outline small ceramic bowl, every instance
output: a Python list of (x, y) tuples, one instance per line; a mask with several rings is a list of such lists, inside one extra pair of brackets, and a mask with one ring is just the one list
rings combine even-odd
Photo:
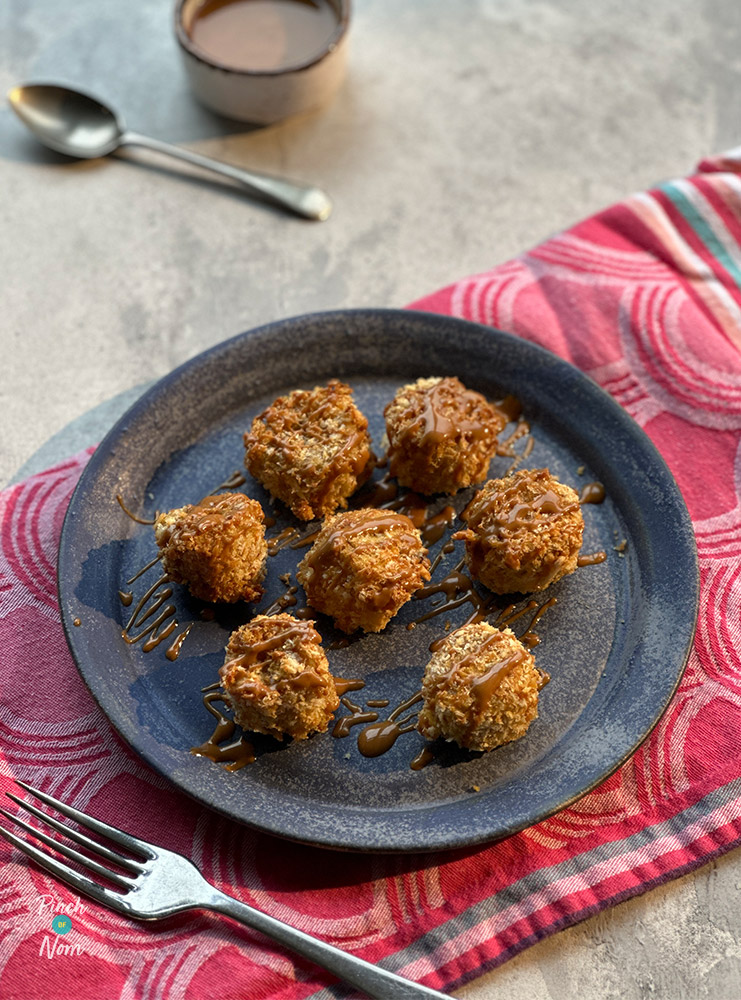
[(350, 17), (350, 0), (327, 0), (336, 12), (337, 26), (323, 50), (306, 61), (271, 70), (248, 70), (231, 66), (206, 53), (194, 43), (190, 33), (198, 10), (204, 0), (177, 0), (175, 11), (175, 32), (191, 87), (199, 101), (216, 112), (236, 120), (260, 124), (271, 124), (293, 115), (317, 109), (332, 97), (344, 77), (348, 29)]

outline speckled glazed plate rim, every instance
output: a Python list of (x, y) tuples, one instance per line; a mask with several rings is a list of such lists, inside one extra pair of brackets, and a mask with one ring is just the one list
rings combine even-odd
[[(248, 331), (211, 348), (175, 369), (144, 394), (111, 429), (86, 466), (66, 512), (59, 548), (58, 587), (64, 632), (81, 676), (110, 722), (148, 764), (202, 804), (265, 832), (324, 847), (365, 851), (404, 852), (452, 849), (500, 839), (540, 821), (578, 800), (617, 770), (653, 731), (679, 685), (694, 637), (699, 595), (699, 576), (693, 530), (687, 509), (671, 472), (650, 439), (618, 404), (585, 374), (543, 348), (499, 330), (440, 315), (403, 310), (358, 309), (297, 316)], [(103, 478), (120, 475), (135, 458), (126, 447), (140, 423), (166, 426), (159, 416), (189, 392), (195, 408), (208, 405), (194, 398), (203, 378), (220, 365), (226, 372), (241, 355), (285, 347), (286, 381), (291, 384), (291, 337), (324, 357), (321, 378), (374, 376), (408, 381), (421, 362), (405, 361), (403, 371), (391, 370), (378, 342), (393, 335), (411, 336), (418, 350), (424, 347), (428, 373), (460, 374), (460, 359), (481, 355), (498, 368), (490, 378), (509, 393), (525, 368), (540, 401), (541, 413), (578, 437), (591, 465), (611, 477), (612, 492), (634, 527), (641, 558), (636, 586), (643, 598), (634, 624), (641, 634), (625, 632), (614, 655), (622, 655), (620, 675), (595, 690), (580, 716), (548, 755), (536, 763), (537, 788), (524, 787), (532, 772), (513, 779), (513, 787), (460, 800), (417, 804), (374, 815), (373, 807), (358, 803), (327, 820), (325, 804), (290, 799), (264, 814), (247, 793), (236, 803), (223, 804), (215, 781), (213, 793), (189, 778), (191, 760), (174, 768), (171, 755), (111, 694), (109, 683), (119, 649), (73, 626), (79, 604), (74, 593), (97, 526), (90, 498)], [(227, 775), (231, 781), (241, 781), (249, 768)], [(631, 457), (628, 479), (620, 461), (629, 453)], [(259, 368), (243, 375), (259, 382)], [(159, 449), (167, 456), (167, 439)]]

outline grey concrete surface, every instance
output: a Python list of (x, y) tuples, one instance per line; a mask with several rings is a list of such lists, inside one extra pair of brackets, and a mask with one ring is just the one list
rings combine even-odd
[[(291, 218), (185, 169), (143, 153), (75, 164), (40, 149), (5, 107), (0, 107), (0, 274), (3, 320), (0, 330), (0, 483), (98, 439), (123, 403), (142, 385), (213, 343), (259, 323), (304, 311), (350, 306), (399, 306), (467, 273), (485, 270), (628, 193), (690, 170), (698, 158), (741, 143), (741, 6), (731, 0), (563, 0), (355, 1), (349, 76), (337, 100), (322, 112), (258, 131), (221, 120), (194, 105), (188, 93), (171, 33), (171, 0), (75, 0), (3, 0), (0, 4), (0, 92), (28, 79), (64, 81), (98, 93), (120, 109), (131, 127), (238, 164), (313, 182), (329, 190), (336, 206), (330, 222), (315, 225)], [(549, 939), (457, 993), (468, 1000), (507, 996), (509, 1000), (736, 998), (741, 997), (741, 862), (738, 853)]]

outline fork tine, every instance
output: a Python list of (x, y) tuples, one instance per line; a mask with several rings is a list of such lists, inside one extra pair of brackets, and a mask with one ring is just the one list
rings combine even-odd
[(134, 888), (134, 881), (116, 873), (62, 842), (53, 838), (47, 834), (31, 825), (24, 820), (0, 807), (0, 813), (17, 825), (24, 829), (34, 837), (70, 859), (77, 862), (97, 874), (111, 881), (120, 887), (126, 889)]
[(45, 853), (16, 835), (0, 824), (0, 835), (38, 863), (42, 867), (69, 885), (104, 905), (121, 912), (129, 909), (121, 895), (95, 883), (90, 878), (75, 871), (63, 863)]
[(138, 875), (144, 870), (143, 864), (123, 856), (76, 830), (68, 827), (63, 823), (42, 811), (33, 805), (10, 792), (6, 792), (6, 795), (22, 808), (38, 818), (70, 839), (89, 849), (98, 855), (126, 869), (133, 874)]
[(141, 855), (147, 859), (153, 859), (156, 855), (151, 845), (118, 829), (92, 817), (21, 781), (17, 780), (15, 782), (32, 795), (51, 806), (59, 812), (91, 830), (104, 836), (123, 847)]

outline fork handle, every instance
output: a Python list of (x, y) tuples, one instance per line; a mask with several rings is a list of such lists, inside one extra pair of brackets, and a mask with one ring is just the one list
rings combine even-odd
[(214, 894), (205, 907), (228, 916), (249, 927), (262, 933), (336, 975), (373, 998), (380, 1000), (450, 1000), (449, 996), (401, 977), (391, 972), (360, 959), (255, 909), (215, 889)]

